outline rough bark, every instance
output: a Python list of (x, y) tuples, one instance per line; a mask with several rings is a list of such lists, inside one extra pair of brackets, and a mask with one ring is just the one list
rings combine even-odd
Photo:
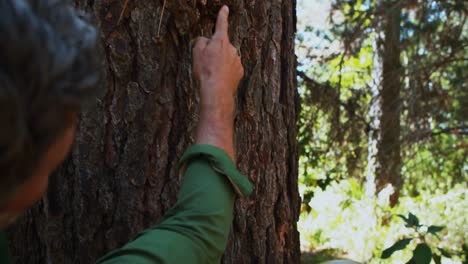
[(10, 229), (11, 249), (17, 263), (90, 263), (107, 252), (124, 244), (141, 230), (154, 224), (175, 201), (179, 185), (176, 168), (177, 161), (187, 147), (193, 143), (198, 107), (197, 84), (191, 79), (191, 41), (198, 35), (209, 36), (213, 29), (215, 16), (221, 4), (229, 4), (231, 12), (230, 23), (230, 35), (234, 44), (240, 49), (245, 70), (245, 77), (238, 91), (235, 124), (238, 168), (255, 183), (255, 192), (251, 198), (237, 200), (235, 207), (235, 216), (228, 248), (222, 263), (299, 263), (299, 240), (296, 225), (300, 204), (297, 186), (298, 157), (296, 135), (297, 99), (294, 46), (295, 20), (295, 1), (282, 0), (268, 1), (235, 0), (225, 1), (180, 0), (160, 1), (109, 0), (95, 1), (76, 0), (77, 6), (91, 14), (102, 32), (103, 68), (106, 72), (100, 96), (80, 114), (79, 126), (74, 147), (70, 156), (51, 178), (49, 189), (45, 197)]

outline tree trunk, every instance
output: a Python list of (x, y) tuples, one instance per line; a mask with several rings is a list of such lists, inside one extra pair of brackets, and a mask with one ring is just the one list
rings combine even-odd
[(9, 230), (12, 254), (18, 263), (90, 263), (111, 250), (121, 246), (142, 230), (156, 223), (175, 201), (180, 182), (177, 175), (176, 164), (185, 149), (193, 143), (198, 110), (197, 84), (191, 79), (191, 41), (198, 35), (209, 36), (212, 32), (216, 15), (222, 3), (230, 5), (230, 34), (233, 44), (240, 48), (245, 74), (237, 95), (237, 108), (235, 121), (238, 168), (255, 184), (254, 194), (248, 199), (239, 199), (235, 206), (235, 216), (229, 244), (222, 263), (299, 263), (299, 240), (296, 225), (300, 204), (297, 186), (298, 154), (296, 136), (296, 121), (298, 113), (298, 96), (296, 88), (296, 59), (294, 53), (295, 15), (295, 1), (282, 0), (268, 1), (235, 0), (225, 1), (182, 0), (138, 1), (92, 1), (76, 0), (77, 6), (90, 13), (102, 31), (103, 68), (106, 73), (102, 85), (102, 91), (94, 102), (81, 113), (74, 147), (70, 156), (51, 178), (48, 192), (38, 204), (30, 210)]
[(372, 130), (370, 134), (369, 146), (368, 173), (368, 184), (374, 184), (370, 179), (375, 178), (375, 186), (369, 189), (377, 193), (383, 189), (390, 183), (395, 191), (390, 197), (390, 205), (393, 206), (397, 204), (402, 184), (401, 170), (400, 137), (400, 113), (401, 105), (400, 98), (401, 82), (400, 43), (400, 25), (401, 7), (393, 2), (384, 10), (387, 10), (383, 18), (382, 29), (377, 29), (376, 38), (374, 68), (373, 77), (376, 84), (372, 90), (373, 100), (370, 113), (372, 120), (371, 124)]
[(377, 158), (380, 165), (377, 169), (376, 186), (378, 191), (383, 189), (388, 184), (392, 184), (394, 191), (390, 198), (390, 205), (393, 206), (397, 203), (402, 185), (401, 168), (400, 143), (400, 114), (401, 104), (400, 100), (401, 80), (400, 45), (400, 24), (401, 8), (398, 3), (393, 5), (389, 10), (385, 17), (385, 39), (384, 43), (382, 91), (381, 90), (382, 106), (382, 113), (380, 125), (381, 140), (378, 145), (378, 153)]

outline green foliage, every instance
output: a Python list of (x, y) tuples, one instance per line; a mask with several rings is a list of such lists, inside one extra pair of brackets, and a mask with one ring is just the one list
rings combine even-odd
[(412, 239), (410, 238), (406, 238), (404, 239), (398, 240), (397, 242), (390, 247), (386, 249), (382, 252), (381, 258), (384, 259), (388, 258), (396, 251), (405, 249), (407, 245), (411, 242)]
[(416, 246), (416, 247), (413, 252), (413, 255), (409, 262), (409, 263), (413, 264), (430, 264), (430, 263), (432, 259), (432, 252), (429, 246), (425, 243), (421, 243)]
[(440, 239), (437, 234), (439, 232), (445, 228), (443, 226), (439, 226), (431, 225), (430, 227), (429, 225), (427, 232), (434, 235)]
[[(300, 189), (304, 204), (299, 225), (303, 250), (341, 249), (344, 253), (335, 257), (348, 257), (368, 263), (403, 263), (427, 260), (428, 247), (436, 264), (451, 258), (456, 264), (466, 259), (465, 244), (468, 240), (466, 214), (468, 210), (467, 190), (468, 174), (468, 130), (466, 116), (468, 108), (468, 48), (468, 26), (467, 22), (468, 5), (460, 0), (410, 0), (406, 1), (386, 0), (332, 0), (330, 28), (303, 25), (297, 43), (300, 60), (299, 87), (302, 108), (299, 119)], [(389, 208), (387, 201), (388, 193), (381, 193), (376, 197), (368, 194), (364, 185), (369, 174), (367, 170), (370, 124), (369, 108), (374, 99), (370, 89), (378, 82), (372, 76), (378, 54), (373, 46), (381, 31), (386, 12), (395, 4), (401, 5), (400, 59), (402, 68), (401, 111), (401, 149), (403, 185), (400, 202), (395, 208)], [(412, 238), (404, 248), (395, 250), (404, 244), (395, 245), (395, 241)], [(327, 1), (298, 1), (313, 6)], [(394, 251), (386, 250), (387, 259), (380, 259), (385, 249), (393, 246)], [(317, 14), (307, 11), (309, 17)], [(406, 215), (391, 217), (402, 212)]]
[[(466, 215), (468, 208), (468, 189), (466, 184), (458, 185), (445, 193), (434, 194), (430, 192), (423, 192), (417, 197), (402, 197), (399, 205), (394, 208), (389, 208), (388, 197), (389, 193), (375, 197), (367, 195), (364, 187), (353, 179), (349, 179), (331, 183), (324, 191), (318, 187), (312, 188), (315, 193), (309, 204), (311, 211), (302, 213), (298, 225), (301, 236), (301, 247), (303, 251), (319, 252), (326, 249), (338, 249), (343, 252), (336, 252), (335, 258), (347, 258), (370, 264), (399, 263), (405, 263), (409, 261), (418, 243), (426, 243), (431, 247), (433, 256), (440, 256), (442, 262), (448, 258), (454, 263), (461, 263), (466, 257), (464, 251), (464, 244), (468, 239)], [(396, 250), (387, 259), (381, 259), (383, 252), (402, 239), (407, 239), (411, 240), (404, 250)], [(406, 227), (407, 221), (411, 218), (407, 211), (419, 219), (416, 225), (414, 219), (410, 221), (412, 227)], [(445, 223), (442, 230), (439, 223)]]
[[(326, 185), (334, 180), (363, 175), (367, 165), (369, 121), (369, 109), (372, 98), (370, 88), (376, 80), (372, 79), (373, 64), (376, 53), (372, 45), (376, 31), (380, 30), (385, 12), (394, 4), (402, 4), (401, 41), (401, 61), (403, 70), (401, 141), (402, 173), (405, 180), (403, 194), (417, 196), (419, 191), (427, 189), (446, 191), (456, 184), (468, 180), (466, 165), (468, 150), (466, 146), (468, 130), (465, 120), (468, 98), (467, 76), (468, 54), (466, 47), (468, 36), (466, 28), (467, 6), (461, 5), (459, 0), (402, 1), (334, 0), (332, 4), (330, 30), (321, 30), (306, 25), (302, 34), (313, 33), (316, 39), (320, 39), (322, 45), (307, 48), (307, 41), (304, 37), (298, 40), (298, 48), (308, 55), (302, 58), (303, 77), (312, 76), (316, 83), (301, 77), (300, 86), (302, 108), (299, 124), (299, 142), (301, 158), (300, 178), (309, 178), (300, 181)], [(338, 40), (344, 47), (333, 52), (323, 52), (325, 46), (333, 46)], [(316, 86), (321, 86), (326, 92), (319, 91)]]
[[(430, 247), (425, 241), (427, 240), (426, 236), (430, 234), (435, 236), (440, 239), (438, 233), (442, 231), (446, 227), (442, 226), (433, 225), (427, 226), (421, 225), (417, 216), (410, 212), (409, 212), (407, 218), (406, 216), (399, 214), (396, 215), (405, 221), (405, 227), (414, 229), (413, 237), (400, 239), (394, 244), (388, 248), (383, 251), (381, 257), (383, 259), (387, 259), (396, 251), (405, 249), (410, 243), (413, 240), (420, 241), (417, 245), (413, 252), (412, 258), (407, 262), (413, 264), (429, 264), (433, 258), (440, 260), (442, 256), (450, 258), (451, 254), (446, 250), (439, 247), (440, 254), (433, 252)], [(426, 232), (420, 231), (426, 227)]]
[(417, 228), (421, 226), (419, 223), (419, 219), (413, 214), (410, 212), (408, 215), (408, 217), (403, 216), (405, 215), (398, 214), (397, 216), (403, 219), (406, 223), (405, 227), (415, 227)]

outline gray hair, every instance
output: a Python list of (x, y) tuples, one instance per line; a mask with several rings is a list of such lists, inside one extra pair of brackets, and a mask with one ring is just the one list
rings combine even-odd
[(82, 19), (67, 1), (53, 0), (0, 0), (0, 35), (2, 39), (0, 43), (0, 122), (1, 126), (0, 133), (0, 205), (2, 205), (13, 190), (31, 176), (41, 155), (53, 141), (70, 123), (69, 116), (71, 111), (77, 111), (84, 100), (93, 95), (99, 80), (99, 59), (97, 46), (98, 36), (96, 29)]

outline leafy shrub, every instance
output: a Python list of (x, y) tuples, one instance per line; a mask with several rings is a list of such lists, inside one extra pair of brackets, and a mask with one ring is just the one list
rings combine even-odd
[[(420, 241), (416, 239), (409, 241), (404, 250), (395, 251), (389, 258), (381, 259), (382, 252), (401, 238), (413, 238), (417, 236), (413, 228), (402, 225), (401, 219), (392, 216), (410, 211), (419, 216), (418, 225), (422, 225), (419, 231), (425, 234), (429, 232), (429, 227), (433, 226), (430, 231), (436, 233), (440, 240), (434, 235), (425, 236), (425, 242), (432, 248), (431, 252), (440, 256), (440, 263), (462, 263), (463, 259), (460, 254), (464, 249), (465, 241), (468, 241), (468, 223), (466, 217), (468, 213), (468, 190), (466, 184), (459, 184), (447, 193), (428, 193), (422, 192), (418, 197), (401, 197), (399, 205), (391, 209), (388, 204), (388, 197), (391, 192), (385, 190), (376, 197), (366, 194), (365, 189), (353, 179), (348, 179), (332, 183), (324, 191), (319, 188), (314, 188), (314, 195), (309, 204), (311, 208), (310, 212), (303, 211), (299, 223), (299, 229), (301, 233), (301, 247), (303, 251), (313, 252), (329, 249), (337, 250), (342, 253), (335, 256), (337, 258), (344, 257), (367, 263), (407, 263), (412, 257), (412, 253), (418, 246)], [(438, 230), (437, 226), (444, 224), (444, 230)], [(419, 246), (419, 251), (424, 251), (423, 246)], [(420, 223), (419, 219), (424, 222), (424, 226)], [(444, 254), (441, 249), (450, 254)]]

